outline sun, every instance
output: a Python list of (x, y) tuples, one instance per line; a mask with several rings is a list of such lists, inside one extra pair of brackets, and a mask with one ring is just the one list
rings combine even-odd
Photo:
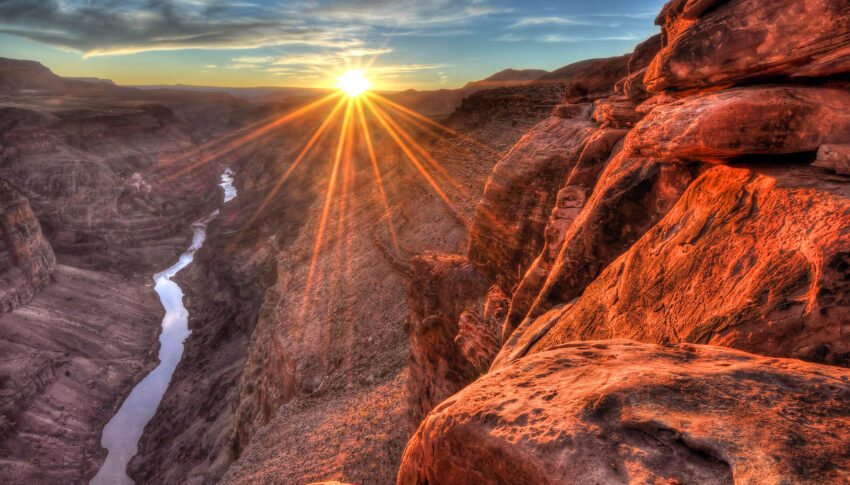
[(349, 97), (355, 97), (361, 95), (371, 87), (371, 83), (365, 75), (366, 71), (365, 69), (354, 69), (346, 72), (337, 78), (337, 87), (346, 93)]

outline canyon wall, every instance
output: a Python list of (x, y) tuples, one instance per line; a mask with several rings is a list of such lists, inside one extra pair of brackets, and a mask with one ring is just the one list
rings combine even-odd
[[(495, 166), (472, 224), (467, 254), (430, 256), (465, 269), (450, 276), (434, 270), (413, 281), (410, 293), (438, 319), (412, 311), (409, 317), (440, 339), (411, 338), (409, 392), (411, 425), (419, 427), (405, 451), (397, 483), (649, 483), (698, 481), (702, 483), (820, 483), (846, 480), (848, 440), (840, 434), (807, 434), (807, 428), (845, 429), (850, 419), (840, 404), (849, 394), (850, 339), (848, 265), (850, 250), (850, 179), (846, 168), (850, 130), (850, 6), (840, 1), (773, 2), (673, 0), (657, 17), (663, 33), (637, 46), (620, 78), (593, 87), (570, 85), (552, 117), (538, 124)], [(484, 317), (481, 303), (496, 292), (511, 300), (498, 326)], [(493, 356), (477, 381), (468, 352), (470, 335)], [(456, 288), (452, 297), (427, 289), (432, 287)], [(482, 276), (472, 284), (465, 275), (472, 270)]]
[(212, 139), (265, 115), (252, 106), (228, 96), (145, 91), (60, 78), (36, 62), (0, 59), (0, 176), (0, 267), (2, 314), (0, 318), (0, 451), (4, 479), (13, 483), (86, 483), (95, 474), (107, 453), (100, 446), (101, 431), (134, 385), (156, 365), (162, 307), (153, 289), (152, 273), (168, 267), (191, 242), (190, 223), (214, 209), (222, 201), (218, 178), (223, 167), (215, 163), (202, 164), (190, 177), (174, 175), (203, 159), (199, 149)]
[(40, 225), (26, 199), (11, 187), (7, 182), (0, 180), (0, 238), (0, 312), (8, 312), (31, 300), (38, 291), (50, 283), (56, 268), (56, 261), (52, 249), (43, 236)]

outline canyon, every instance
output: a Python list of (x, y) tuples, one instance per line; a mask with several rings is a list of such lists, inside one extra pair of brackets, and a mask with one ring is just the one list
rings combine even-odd
[[(11, 483), (89, 483), (106, 457), (100, 433), (134, 386), (156, 366), (162, 312), (150, 276), (173, 263), (192, 241), (190, 224), (219, 209), (192, 264), (177, 273), (191, 332), (161, 402), (142, 435), (126, 473), (136, 483), (432, 484), (521, 483), (842, 483), (850, 481), (850, 52), (850, 5), (841, 0), (671, 0), (656, 18), (661, 31), (624, 56), (583, 61), (554, 71), (504, 71), (455, 93), (367, 95), (362, 102), (318, 93), (272, 104), (253, 102), (225, 93), (120, 87), (96, 80), (61, 78), (35, 62), (0, 60), (0, 229), (0, 477)], [(238, 197), (222, 205), (221, 173), (229, 169)], [(427, 104), (439, 120), (413, 115)]]

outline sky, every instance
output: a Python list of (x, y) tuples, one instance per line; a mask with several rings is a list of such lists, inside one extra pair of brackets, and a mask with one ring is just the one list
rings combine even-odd
[(124, 85), (180, 84), (242, 87), (261, 86), (334, 87), (335, 76), (350, 68), (369, 66), (368, 75), (377, 89), (425, 89), (456, 88), (509, 67), (553, 70), (579, 60), (623, 54), (658, 31), (653, 21), (666, 0), (564, 0), (556, 1), (518, 0), (342, 0), (329, 1), (209, 0), (0, 0), (0, 57), (37, 60), (60, 75), (104, 77)]

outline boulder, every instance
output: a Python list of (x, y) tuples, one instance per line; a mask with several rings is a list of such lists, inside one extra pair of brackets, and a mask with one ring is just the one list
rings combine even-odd
[(589, 118), (593, 108), (592, 104), (588, 103), (571, 104), (567, 104), (561, 104), (555, 107), (553, 111), (553, 116), (564, 119), (583, 118)]
[(815, 151), (823, 144), (847, 142), (850, 138), (850, 93), (845, 90), (813, 87), (749, 87), (730, 89), (696, 96), (657, 106), (639, 123), (626, 139), (625, 147), (630, 156), (707, 161), (721, 161), (752, 154), (785, 154)]
[(719, 165), (702, 174), (685, 192), (667, 215), (598, 276), (569, 308), (565, 308), (555, 322), (541, 318), (522, 324), (503, 348), (494, 365), (499, 366), (524, 354), (544, 351), (570, 341), (612, 338), (629, 338), (649, 343), (686, 342), (726, 346), (769, 356), (795, 358), (850, 367), (850, 240), (846, 235), (850, 222), (850, 185), (822, 179), (816, 169), (809, 167), (775, 169), (760, 165), (756, 170)]
[(656, 21), (662, 27), (663, 47), (649, 66), (645, 80), (649, 92), (702, 89), (738, 84), (758, 79), (789, 79), (822, 77), (850, 72), (850, 4), (845, 0), (776, 0), (769, 2), (757, 0), (674, 0), (667, 4)]
[(768, 358), (719, 347), (683, 344), (664, 346), (616, 340), (576, 342), (526, 357), (487, 375), (433, 409), (409, 443), (402, 458), (397, 484), (578, 484), (601, 483), (728, 484), (847, 483), (850, 466), (850, 369), (808, 363), (796, 360)]
[(633, 100), (627, 96), (613, 96), (595, 101), (595, 107), (592, 117), (603, 128), (625, 128), (632, 127), (643, 118), (644, 114), (636, 111), (636, 106)]
[(813, 165), (830, 169), (836, 173), (842, 175), (850, 175), (850, 144), (837, 144), (835, 145), (822, 145), (819, 149)]

